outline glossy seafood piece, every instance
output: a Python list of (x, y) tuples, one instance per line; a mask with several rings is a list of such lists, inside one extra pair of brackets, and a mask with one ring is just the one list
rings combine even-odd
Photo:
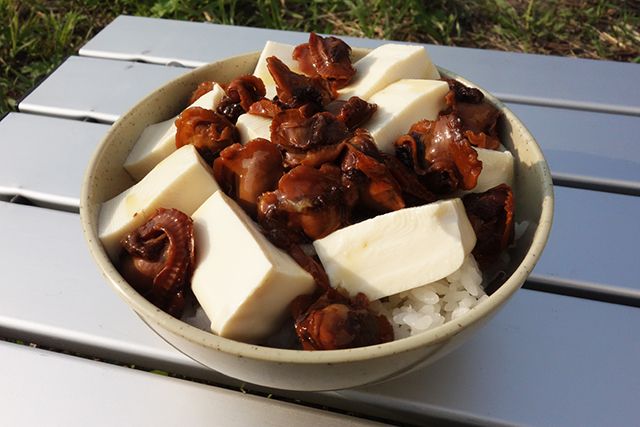
[(193, 230), (193, 223), (190, 217), (178, 210), (159, 208), (149, 221), (127, 235), (121, 242), (124, 250), (120, 259), (119, 270), (125, 279), (139, 292), (152, 303), (175, 317), (181, 317), (185, 302), (185, 294), (189, 288), (195, 261)]
[(267, 98), (262, 98), (252, 104), (247, 112), (253, 115), (256, 115), (271, 119), (272, 119), (279, 113), (283, 111), (282, 106), (277, 102)]
[(222, 149), (239, 141), (239, 134), (234, 124), (229, 121), (226, 117), (213, 111), (197, 107), (191, 107), (181, 113), (176, 121), (176, 147), (179, 148), (185, 145), (193, 145), (206, 162), (211, 164)]
[(345, 141), (347, 149), (341, 163), (341, 169), (343, 173), (343, 180), (347, 182), (347, 186), (351, 186), (357, 189), (359, 197), (358, 202), (368, 209), (378, 213), (384, 213), (401, 209), (406, 206), (402, 194), (402, 189), (383, 160), (371, 135), (365, 129), (358, 129), (354, 135)]
[(310, 103), (321, 107), (327, 105), (330, 101), (336, 97), (335, 91), (331, 86), (328, 81), (319, 76), (313, 77), (309, 77), (293, 72), (279, 59), (274, 56), (267, 58), (267, 67), (276, 84), (276, 90), (279, 101), (284, 104), (287, 108), (297, 108)]
[(513, 239), (514, 227), (514, 201), (512, 189), (507, 184), (502, 184), (482, 193), (467, 194), (462, 199), (470, 222), (477, 237), (477, 244), (472, 253), (483, 268), (496, 259), (500, 253), (510, 245)]
[(217, 107), (216, 112), (226, 117), (230, 122), (235, 123), (240, 115), (246, 113), (252, 104), (265, 96), (265, 86), (261, 79), (252, 75), (245, 75), (232, 80), (229, 84), (225, 86), (225, 95)]
[(299, 109), (289, 109), (278, 114), (273, 120), (271, 124), (271, 142), (279, 145), (286, 149), (291, 149), (299, 151), (303, 151), (320, 146), (336, 144), (340, 142), (348, 136), (348, 130), (344, 123), (336, 118), (333, 114), (326, 112), (320, 112), (308, 117)]
[(350, 98), (346, 101), (342, 100), (336, 100), (329, 104), (325, 109), (335, 115), (337, 119), (345, 123), (349, 131), (355, 131), (357, 128), (362, 127), (367, 124), (379, 107), (375, 104), (369, 103), (355, 96)]
[(351, 49), (345, 42), (338, 38), (330, 36), (328, 37), (323, 37), (311, 32), (308, 42), (297, 46), (293, 52), (293, 58), (298, 61), (301, 71), (310, 76), (318, 75), (330, 81), (335, 88), (339, 89), (345, 86), (349, 83), (356, 72), (351, 63)]
[(258, 221), (266, 230), (283, 228), (300, 235), (300, 241), (317, 239), (325, 236), (347, 224), (349, 219), (349, 208), (344, 190), (341, 183), (339, 170), (317, 169), (302, 165), (296, 167), (284, 175), (279, 181), (277, 190), (265, 193), (259, 198), (258, 209)]
[(306, 150), (294, 150), (290, 148), (284, 153), (284, 163), (287, 168), (294, 168), (295, 166), (302, 165), (318, 168), (325, 163), (333, 163), (341, 156), (345, 147), (344, 141), (339, 143), (327, 145), (322, 145)]
[(447, 101), (450, 105), (452, 109), (461, 119), (463, 132), (472, 145), (482, 148), (496, 150), (500, 148), (500, 142), (497, 130), (497, 122), (501, 115), (498, 109), (484, 100), (484, 94), (478, 89), (468, 87), (456, 80), (452, 79), (445, 79), (451, 90), (451, 95), (447, 95)]
[(402, 136), (395, 141), (396, 156), (419, 176), (430, 191), (439, 194), (449, 194), (457, 190), (469, 190), (475, 187), (483, 165), (477, 158), (477, 153), (462, 134), (460, 119), (453, 113), (445, 115), (440, 115), (436, 121), (423, 120), (414, 124), (406, 135)]
[[(304, 350), (331, 350), (353, 348), (384, 343), (394, 339), (393, 328), (386, 317), (373, 312), (368, 308), (369, 302), (365, 294), (359, 294), (350, 300), (332, 289), (323, 294), (303, 312), (304, 303), (300, 301), (294, 306), (295, 330)], [(300, 300), (309, 300), (305, 296)]]
[(405, 165), (396, 157), (382, 152), (381, 156), (388, 169), (400, 186), (402, 190), (405, 202), (408, 207), (417, 206), (436, 201), (437, 197), (419, 180), (417, 175)]
[(223, 150), (213, 164), (214, 177), (223, 191), (232, 198), (250, 215), (255, 218), (257, 210), (257, 199), (263, 192), (275, 190), (281, 177), (284, 173), (284, 168), (282, 164), (282, 156), (277, 146), (264, 139), (257, 138), (250, 141), (245, 145), (235, 144)]

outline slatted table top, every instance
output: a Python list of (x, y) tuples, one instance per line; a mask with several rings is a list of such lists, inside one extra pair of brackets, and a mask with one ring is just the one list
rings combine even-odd
[[(77, 211), (82, 174), (95, 147), (118, 117), (154, 88), (196, 66), (229, 56), (261, 49), (266, 40), (300, 44), (308, 35), (301, 33), (120, 16), (58, 68), (19, 104), (19, 111), (0, 119), (0, 291), (0, 351), (2, 379), (0, 398), (10, 409), (0, 411), (0, 425), (53, 423), (71, 425), (131, 423), (141, 425), (178, 423), (210, 425), (212, 417), (226, 425), (308, 423), (312, 425), (423, 424), (435, 421), (489, 425), (628, 425), (635, 421), (640, 385), (640, 270), (637, 242), (640, 236), (640, 65), (426, 45), (435, 63), (469, 78), (503, 99), (535, 135), (547, 158), (555, 181), (556, 207), (553, 232), (542, 258), (522, 290), (478, 334), (451, 355), (408, 376), (382, 384), (337, 392), (309, 393), (278, 391), (240, 383), (201, 366), (162, 341), (110, 290), (91, 259), (82, 238)], [(384, 41), (346, 38), (351, 46), (375, 47)], [(24, 418), (34, 399), (44, 404)], [(20, 345), (31, 341), (48, 350)], [(171, 376), (153, 375), (158, 371), (168, 372)]]

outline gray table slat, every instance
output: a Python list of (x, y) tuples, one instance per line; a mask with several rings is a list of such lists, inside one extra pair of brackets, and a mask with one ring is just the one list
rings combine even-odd
[(4, 153), (0, 158), (0, 194), (23, 196), (39, 204), (77, 210), (79, 202), (79, 193), (84, 169), (99, 142), (109, 129), (108, 125), (19, 113), (11, 113), (0, 122), (0, 150)]
[(640, 197), (577, 189), (555, 186), (556, 206), (553, 228), (546, 248), (532, 275), (532, 279), (548, 282), (560, 282), (563, 286), (615, 295), (640, 302), (640, 266), (637, 246), (640, 235)]
[[(602, 186), (634, 194), (640, 194), (640, 150), (634, 149), (640, 133), (640, 119), (633, 116), (588, 112), (514, 104), (508, 104), (531, 130), (548, 156), (553, 176), (581, 186), (592, 187)], [(20, 105), (21, 111), (34, 111), (67, 117), (90, 117), (96, 119), (116, 118), (155, 88), (149, 84), (138, 85), (142, 71), (156, 87), (176, 77), (176, 70), (187, 70), (146, 64), (132, 64), (133, 69), (126, 67), (127, 62), (100, 59), (72, 57)], [(74, 77), (84, 73), (93, 77), (79, 81)], [(66, 97), (59, 97), (54, 94), (63, 92), (68, 93)], [(109, 97), (105, 97), (105, 91), (110, 91)], [(96, 79), (102, 85), (95, 85)], [(142, 70), (137, 67), (149, 67)], [(4, 136), (0, 134), (0, 142)]]
[(128, 110), (145, 95), (169, 80), (187, 72), (187, 69), (180, 67), (168, 67), (150, 64), (77, 57), (71, 56), (53, 73), (21, 102), (18, 107), (20, 111), (83, 119), (88, 118), (107, 123), (115, 121), (121, 113)]
[[(248, 52), (262, 49), (265, 42), (269, 40), (292, 44), (302, 43), (308, 41), (308, 35), (298, 32), (273, 30), (171, 20), (161, 20), (130, 16), (119, 16), (82, 47), (79, 52), (80, 55), (125, 60), (136, 60), (160, 64), (180, 64), (187, 67), (195, 67), (224, 58)], [(369, 47), (374, 47), (382, 43), (373, 40), (362, 40)]]
[[(0, 413), (0, 425), (112, 426), (116, 425), (161, 426), (172, 425), (205, 426), (217, 425), (242, 427), (252, 425), (268, 426), (299, 425), (323, 427), (328, 426), (370, 426), (382, 424), (289, 403), (140, 371), (0, 341), (0, 374), (3, 379), (3, 386), (0, 390), (0, 399), (3, 403), (3, 409)], [(37, 409), (31, 411), (25, 410), (28, 401)]]
[[(547, 248), (531, 277), (537, 281), (554, 283), (565, 289), (594, 291), (640, 302), (640, 265), (635, 260), (634, 242), (640, 234), (640, 225), (636, 219), (640, 216), (640, 198), (631, 196), (556, 186), (556, 212), (554, 228)], [(70, 210), (77, 210), (81, 180), (90, 155), (107, 127), (103, 125), (25, 114), (13, 113), (0, 122), (0, 144), (8, 143), (0, 162), (0, 193), (23, 195), (38, 204), (58, 206)], [(611, 157), (618, 158), (623, 163), (622, 149), (611, 148)], [(600, 150), (601, 145), (584, 143), (586, 149)], [(22, 144), (10, 144), (19, 135)], [(32, 160), (33, 153), (46, 154)], [(537, 122), (536, 126), (543, 130), (543, 122)], [(551, 157), (556, 152), (551, 148)], [(572, 254), (568, 260), (565, 254)], [(620, 250), (612, 251), (613, 246)]]
[[(487, 424), (497, 422), (537, 425), (601, 425), (605, 420), (616, 425), (636, 418), (633, 403), (639, 391), (640, 374), (637, 360), (640, 355), (640, 342), (637, 331), (640, 326), (640, 309), (534, 291), (521, 290), (488, 325), (459, 350), (432, 366), (400, 379), (363, 389), (325, 393), (275, 393), (289, 397), (365, 414), (421, 424), (436, 417)], [(14, 249), (0, 258), (0, 329), (25, 338), (45, 336), (59, 347), (122, 362), (162, 369), (169, 365), (175, 372), (199, 378), (226, 380), (190, 361), (158, 338), (118, 299), (98, 273), (81, 238), (77, 214), (3, 203), (0, 207), (0, 232), (7, 246)]]
[(523, 290), (477, 335), (460, 348), (431, 367), (390, 382), (356, 391), (375, 398), (380, 403), (391, 399), (399, 404), (412, 402), (416, 397), (416, 390), (420, 390), (420, 401), (439, 409), (454, 407), (472, 421), (479, 414), (491, 419), (523, 425), (574, 426), (628, 425), (637, 422), (637, 406), (640, 389), (640, 366), (637, 362), (640, 355), (640, 309), (568, 297), (554, 296), (541, 292)]
[[(436, 63), (468, 78), (507, 101), (604, 111), (640, 115), (640, 88), (637, 84), (640, 66), (636, 64), (524, 54), (465, 48), (458, 48), (428, 45), (427, 47)], [(209, 62), (249, 51), (261, 49), (267, 39), (294, 44), (304, 41), (308, 37), (302, 33), (264, 29), (156, 19), (121, 15), (85, 45), (79, 52), (84, 55), (120, 59), (133, 59), (165, 64), (174, 62), (189, 66), (197, 66)], [(353, 47), (375, 47), (385, 41), (344, 37)], [(233, 43), (218, 43), (217, 40), (233, 40)]]
[(156, 366), (160, 369), (174, 369), (175, 365), (192, 365), (187, 357), (177, 352), (159, 337), (149, 333), (146, 327), (127, 306), (123, 304), (105, 282), (89, 255), (88, 248), (83, 239), (78, 214), (0, 202), (0, 234), (4, 250), (0, 259), (0, 287), (2, 294), (0, 301), (0, 330), (5, 329), (10, 335), (15, 331), (30, 331), (25, 337), (55, 347), (72, 341), (79, 352), (95, 352), (96, 348), (101, 349), (100, 356), (107, 360), (118, 358), (122, 353), (135, 355), (133, 363), (145, 366)]
[(555, 180), (573, 185), (584, 186), (588, 188), (597, 187), (640, 195), (640, 151), (638, 147), (640, 140), (640, 118), (631, 116), (534, 106), (509, 103), (508, 107), (522, 120), (541, 146), (546, 157)]

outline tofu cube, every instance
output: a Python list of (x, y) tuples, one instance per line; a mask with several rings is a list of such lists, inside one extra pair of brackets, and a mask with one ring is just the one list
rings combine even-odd
[(445, 108), (445, 96), (450, 89), (445, 81), (417, 79), (403, 79), (391, 84), (371, 97), (368, 102), (377, 104), (378, 108), (376, 112), (365, 126), (370, 132), (380, 150), (389, 154), (394, 154), (394, 141), (401, 135), (406, 133), (413, 124), (422, 119), (436, 120), (440, 111)]
[(339, 99), (346, 100), (353, 96), (357, 96), (367, 101), (375, 93), (383, 89), (390, 84), (401, 79), (439, 79), (440, 75), (423, 46), (396, 44), (385, 44), (373, 50), (354, 64), (356, 71), (354, 78), (350, 84), (339, 91)]
[(474, 193), (478, 193), (486, 191), (500, 184), (505, 183), (513, 188), (514, 174), (514, 162), (513, 155), (508, 151), (504, 151), (492, 150), (474, 147), (478, 154), (478, 158), (482, 163), (482, 171), (478, 178), (477, 185), (470, 191)]
[(314, 241), (313, 245), (327, 273), (333, 287), (343, 287), (351, 296), (363, 291), (372, 301), (442, 279), (460, 268), (465, 258), (475, 246), (476, 236), (467, 216), (461, 199), (457, 198), (387, 213), (338, 230), (321, 239)]
[(149, 172), (142, 180), (119, 195), (103, 203), (100, 213), (98, 231), (99, 236), (106, 250), (112, 261), (116, 261), (121, 250), (120, 241), (123, 237), (146, 222), (155, 212), (157, 208), (175, 208), (190, 216), (211, 194), (217, 190), (218, 186), (213, 176), (211, 169), (203, 160), (192, 145), (185, 145), (170, 155)]
[[(124, 167), (134, 180), (139, 181), (152, 169), (161, 161), (176, 150), (175, 142), (176, 128), (174, 124), (177, 116), (168, 120), (148, 126), (143, 132), (124, 163)], [(204, 94), (187, 108), (195, 107), (199, 107), (212, 110), (216, 109), (225, 93), (221, 87), (216, 84), (211, 91)]]
[(193, 215), (196, 250), (196, 266), (192, 280), (192, 290), (211, 322), (211, 331), (223, 337), (250, 343), (259, 342), (277, 331), (288, 314), (289, 304), (299, 295), (312, 293), (315, 289), (315, 280), (286, 253), (273, 245), (260, 231), (248, 215), (232, 200), (218, 190)]
[(276, 95), (275, 82), (268, 71), (266, 59), (271, 56), (275, 56), (279, 59), (293, 71), (297, 73), (302, 74), (299, 68), (297, 61), (292, 58), (293, 52), (296, 46), (272, 41), (267, 41), (262, 51), (253, 74), (255, 76), (261, 78), (266, 88), (266, 97), (271, 99)]
[(263, 138), (271, 141), (271, 136), (270, 127), (272, 119), (253, 114), (246, 113), (239, 116), (236, 125), (240, 135), (240, 143), (245, 144), (252, 139), (259, 138)]

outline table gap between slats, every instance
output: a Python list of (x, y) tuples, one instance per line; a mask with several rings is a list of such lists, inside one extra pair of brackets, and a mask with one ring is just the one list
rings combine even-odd
[(599, 182), (594, 182), (581, 177), (565, 176), (561, 174), (552, 174), (553, 182), (554, 186), (566, 187), (617, 194), (635, 196), (640, 196), (640, 189), (637, 185), (622, 181), (617, 181), (613, 180), (609, 181), (604, 180)]
[(556, 277), (540, 275), (535, 275), (527, 280), (523, 286), (526, 289), (592, 300), (635, 307), (640, 307), (640, 300), (635, 295), (631, 294), (628, 289), (619, 287), (609, 286), (604, 290), (602, 286), (584, 281), (570, 280)]

